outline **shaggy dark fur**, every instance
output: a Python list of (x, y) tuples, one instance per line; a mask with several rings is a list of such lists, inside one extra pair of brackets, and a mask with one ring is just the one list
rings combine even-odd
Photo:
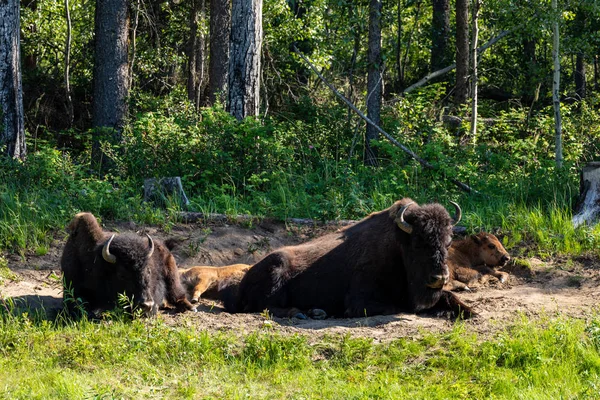
[(102, 258), (102, 248), (113, 233), (103, 232), (95, 217), (89, 213), (80, 213), (75, 216), (68, 228), (70, 233), (64, 248), (61, 261), (65, 287), (64, 296), (69, 296), (71, 291), (74, 298), (81, 298), (85, 303), (86, 309), (93, 315), (97, 316), (103, 311), (115, 307), (119, 293), (124, 293), (133, 298), (134, 304), (142, 308), (147, 315), (154, 315), (165, 300), (180, 309), (194, 310), (194, 306), (187, 300), (185, 290), (181, 285), (174, 257), (160, 240), (154, 240), (154, 251), (151, 257), (147, 257), (150, 249), (148, 239), (131, 234), (118, 234), (113, 240), (110, 246), (110, 253), (117, 257), (115, 265), (106, 261)]
[(328, 315), (338, 316), (357, 317), (396, 313), (401, 311), (416, 312), (432, 309), (439, 311), (449, 311), (457, 315), (471, 316), (472, 311), (453, 294), (441, 289), (449, 276), (445, 260), (452, 233), (452, 220), (446, 210), (439, 204), (431, 204), (420, 207), (416, 204), (411, 205), (404, 214), (405, 221), (412, 225), (413, 230), (410, 235), (398, 227), (399, 209), (413, 200), (407, 198), (397, 202), (390, 208), (373, 214), (354, 225), (297, 246), (285, 247), (269, 254), (250, 269), (237, 287), (233, 286), (224, 299), (226, 309), (231, 312), (258, 312), (268, 308), (275, 316), (286, 317), (297, 310), (323, 309)]

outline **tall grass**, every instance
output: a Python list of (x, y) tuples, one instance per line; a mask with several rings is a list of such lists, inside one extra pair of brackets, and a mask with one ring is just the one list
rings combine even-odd
[(464, 325), (458, 324), (448, 333), (422, 333), (416, 337), (396, 339), (385, 343), (376, 343), (372, 339), (335, 335), (318, 338), (302, 335), (283, 336), (273, 329), (259, 330), (242, 337), (226, 332), (210, 333), (193, 324), (170, 325), (160, 319), (127, 321), (117, 318), (96, 322), (58, 319), (54, 322), (6, 309), (0, 313), (0, 397), (15, 399), (48, 398), (335, 398), (404, 398), (408, 399), (477, 398), (594, 398), (600, 383), (600, 321), (596, 316), (587, 321), (562, 318), (543, 317), (537, 320), (521, 319), (491, 335), (482, 336), (468, 332)]

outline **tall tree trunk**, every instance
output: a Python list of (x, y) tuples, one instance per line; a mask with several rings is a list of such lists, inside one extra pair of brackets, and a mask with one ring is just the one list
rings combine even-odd
[(134, 68), (136, 56), (137, 48), (137, 31), (139, 24), (139, 18), (141, 7), (141, 0), (136, 0), (133, 12), (133, 25), (131, 31), (131, 55), (129, 65), (129, 73), (128, 71), (129, 78), (129, 82), (128, 93), (132, 89), (134, 81)]
[(537, 44), (535, 38), (525, 37), (522, 42), (523, 48), (524, 63), (523, 68), (523, 84), (522, 91), (525, 98), (529, 99), (533, 97), (539, 82), (536, 72), (537, 68), (537, 63), (536, 48)]
[(74, 117), (74, 113), (71, 89), (70, 82), (70, 56), (71, 52), (72, 30), (71, 18), (69, 4), (69, 0), (64, 0), (65, 13), (65, 17), (67, 25), (67, 29), (65, 45), (64, 72), (65, 91), (66, 99), (66, 107), (68, 122), (67, 126), (71, 128), (73, 123)]
[(450, 32), (449, 4), (449, 0), (432, 0), (433, 6), (431, 36), (432, 45), (431, 50), (431, 71), (436, 71), (448, 65), (449, 63), (448, 48), (448, 44)]
[(208, 88), (208, 101), (210, 105), (214, 105), (217, 101), (224, 105), (228, 89), (229, 53), (231, 26), (231, 7), (230, 0), (210, 0), (210, 44), (209, 69), (208, 73), (209, 77)]
[[(121, 141), (121, 136), (128, 110), (128, 93), (129, 83), (128, 50), (129, 18), (128, 2), (124, 0), (97, 0), (95, 18), (95, 52), (94, 75), (94, 93), (93, 112), (94, 140), (92, 151), (92, 159), (103, 168), (107, 160), (103, 158), (100, 146), (100, 139), (108, 139), (116, 143)], [(110, 137), (103, 137), (108, 133)]]
[(562, 128), (560, 106), (560, 67), (559, 44), (560, 45), (558, 11), (557, 0), (552, 0), (552, 8), (556, 14), (556, 20), (553, 25), (553, 48), (552, 52), (553, 62), (553, 90), (552, 88), (555, 123), (555, 160), (557, 168), (561, 168), (563, 160), (562, 145)]
[(474, 141), (477, 133), (478, 103), (478, 96), (477, 92), (478, 84), (478, 56), (477, 51), (479, 30), (478, 25), (478, 21), (480, 5), (480, 0), (473, 0), (472, 23), (473, 38), (471, 46), (472, 68), (471, 84), (472, 86), (472, 104), (471, 127), (470, 136)]
[[(368, 118), (376, 124), (380, 125), (380, 115), (382, 91), (382, 81), (381, 70), (382, 66), (381, 47), (382, 38), (381, 35), (381, 22), (382, 0), (370, 0), (369, 17), (368, 56), (367, 100), (366, 101)], [(373, 166), (377, 164), (377, 155), (375, 150), (372, 146), (373, 141), (378, 139), (379, 133), (371, 124), (367, 124), (365, 140), (365, 164)]]
[(403, 30), (402, 17), (402, 6), (403, 0), (397, 0), (397, 21), (396, 19), (397, 26), (396, 51), (396, 61), (397, 78), (396, 82), (395, 87), (397, 91), (401, 91), (404, 86), (404, 78), (402, 68), (402, 34)]
[[(352, 103), (354, 99), (354, 74), (358, 55), (360, 50), (361, 38), (361, 30), (358, 25), (353, 31), (354, 37), (353, 50), (351, 58), (350, 65), (348, 72), (348, 91), (346, 96)], [(352, 2), (348, 2), (348, 7), (349, 19), (352, 20), (354, 15), (354, 10), (355, 4)], [(352, 109), (348, 108), (347, 119), (347, 123), (350, 124), (351, 120), (351, 110)]]
[(469, 54), (468, 0), (456, 0), (456, 79), (454, 93), (454, 101), (457, 106), (467, 103), (468, 91)]
[(188, 72), (187, 89), (189, 101), (192, 101), (197, 109), (200, 107), (201, 101), (202, 91), (205, 75), (204, 71), (205, 61), (205, 39), (200, 26), (204, 23), (205, 15), (205, 0), (193, 0), (191, 15), (191, 36), (188, 51)]
[(404, 55), (402, 63), (402, 73), (401, 71), (402, 80), (405, 81), (406, 72), (406, 68), (409, 63), (409, 56), (411, 47), (415, 32), (419, 31), (418, 30), (420, 20), (419, 19), (422, 2), (421, 0), (418, 0), (415, 6), (414, 24), (413, 25), (408, 38)]
[(586, 79), (586, 68), (584, 56), (583, 52), (578, 52), (576, 58), (575, 81), (576, 93), (580, 99), (584, 99), (586, 96), (586, 88), (587, 84)]
[(20, 5), (18, 0), (0, 0), (0, 149), (11, 158), (25, 159), (26, 154), (22, 85), (20, 65)]
[(598, 55), (595, 55), (594, 58), (594, 90), (598, 90), (599, 75), (598, 60)]
[(258, 116), (260, 103), (260, 82), (262, 35), (262, 0), (232, 0), (232, 15), (230, 53), (229, 74), (228, 106), (229, 112), (239, 120), (243, 119), (248, 116)]

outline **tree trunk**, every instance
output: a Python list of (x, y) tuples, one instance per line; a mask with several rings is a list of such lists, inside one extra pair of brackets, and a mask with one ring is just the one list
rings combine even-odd
[(188, 51), (188, 70), (187, 91), (189, 100), (194, 103), (196, 109), (200, 109), (202, 92), (205, 75), (204, 71), (205, 61), (205, 38), (201, 28), (205, 18), (205, 0), (193, 0), (191, 15), (191, 35)]
[[(553, 25), (553, 49), (552, 53), (553, 61), (553, 90), (552, 88), (555, 123), (555, 160), (557, 168), (561, 168), (563, 160), (562, 147), (562, 130), (560, 106), (560, 65), (559, 46), (560, 42), (559, 31), (559, 20), (557, 15), (557, 19)], [(555, 12), (557, 12), (557, 0), (552, 0), (552, 7)]]
[(232, 15), (230, 51), (228, 105), (229, 112), (239, 120), (243, 119), (248, 116), (258, 116), (260, 103), (260, 83), (261, 61), (262, 31), (262, 0), (232, 0)]
[(454, 101), (457, 106), (467, 103), (468, 91), (469, 54), (468, 0), (456, 0), (456, 78), (454, 96)]
[(533, 97), (539, 82), (536, 72), (537, 68), (536, 45), (537, 47), (536, 38), (526, 37), (522, 40), (523, 48), (523, 55), (524, 59), (523, 68), (523, 83), (522, 92), (525, 98), (528, 100)]
[(217, 102), (225, 105), (227, 90), (229, 66), (229, 53), (231, 26), (231, 5), (229, 0), (210, 0), (210, 43), (208, 97), (209, 104), (213, 105)]
[(397, 74), (397, 78), (395, 86), (396, 90), (399, 91), (404, 87), (404, 77), (402, 71), (402, 44), (401, 46), (403, 26), (402, 21), (402, 0), (398, 0), (397, 5), (397, 21), (396, 19), (397, 26), (396, 49), (396, 61), (395, 59)]
[[(351, 58), (350, 65), (348, 72), (348, 91), (346, 97), (352, 102), (354, 99), (354, 73), (356, 65), (358, 55), (360, 50), (361, 40), (361, 30), (359, 26), (353, 31), (354, 37), (353, 50)], [(353, 19), (355, 6), (352, 2), (348, 2), (348, 7), (349, 19)], [(347, 121), (348, 127), (351, 121), (351, 110), (352, 109), (348, 108)]]
[(432, 0), (433, 6), (431, 36), (432, 43), (431, 52), (431, 71), (436, 71), (444, 67), (449, 64), (448, 47), (448, 42), (450, 33), (449, 0)]
[[(381, 47), (382, 40), (381, 33), (381, 22), (382, 0), (370, 0), (369, 21), (368, 50), (368, 67), (367, 90), (367, 97), (366, 101), (368, 118), (378, 126), (380, 123), (380, 116), (382, 89), (382, 81), (381, 70), (382, 66)], [(373, 166), (377, 164), (377, 155), (375, 149), (372, 148), (372, 142), (378, 139), (379, 133), (371, 124), (367, 124), (365, 142), (365, 164)]]
[[(95, 27), (94, 95), (93, 112), (94, 141), (92, 151), (93, 160), (103, 166), (105, 161), (100, 148), (100, 140), (107, 139), (116, 143), (121, 141), (121, 136), (128, 109), (127, 101), (129, 84), (128, 52), (129, 15), (127, 0), (96, 0)], [(108, 137), (104, 137), (108, 133)]]
[(65, 13), (65, 17), (67, 25), (67, 29), (65, 45), (64, 72), (65, 93), (66, 97), (66, 103), (67, 118), (68, 120), (67, 125), (70, 129), (73, 123), (74, 117), (74, 113), (71, 90), (70, 81), (70, 56), (71, 52), (72, 30), (71, 18), (69, 4), (69, 0), (64, 0)]
[(477, 87), (478, 89), (478, 56), (477, 51), (479, 30), (478, 25), (478, 21), (480, 5), (480, 0), (473, 0), (472, 22), (473, 38), (471, 46), (472, 68), (472, 75), (471, 79), (472, 89), (471, 91), (472, 95), (472, 104), (471, 127), (470, 136), (474, 141), (477, 133), (478, 102)]
[(20, 5), (18, 0), (0, 0), (0, 131), (0, 150), (10, 157), (24, 159), (26, 154), (22, 85), (20, 65)]
[(586, 79), (586, 68), (584, 56), (583, 52), (578, 52), (576, 58), (575, 80), (576, 92), (579, 99), (584, 99), (586, 96), (586, 88), (587, 84)]
[(137, 48), (137, 31), (139, 24), (139, 17), (142, 4), (141, 5), (141, 0), (135, 0), (135, 7), (133, 11), (133, 25), (131, 31), (131, 58), (129, 64), (129, 84), (128, 91), (130, 91), (133, 86), (134, 80), (134, 68), (136, 56)]

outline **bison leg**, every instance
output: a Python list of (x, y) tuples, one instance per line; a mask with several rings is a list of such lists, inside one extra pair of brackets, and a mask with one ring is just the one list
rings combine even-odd
[(388, 315), (397, 313), (399, 311), (392, 305), (375, 301), (366, 301), (362, 296), (358, 297), (354, 296), (347, 296), (346, 303), (346, 309), (344, 313), (344, 317), (352, 318), (369, 317), (375, 315)]
[(206, 279), (200, 278), (198, 283), (193, 287), (193, 291), (190, 299), (192, 303), (197, 303), (199, 300), (201, 296), (209, 287), (213, 282), (215, 280), (211, 279)]
[(464, 283), (457, 280), (451, 280), (445, 285), (444, 286), (444, 290), (453, 291), (471, 291), (471, 288)]
[(431, 308), (423, 311), (426, 313), (432, 313), (437, 316), (441, 316), (449, 314), (450, 318), (460, 318), (469, 319), (478, 315), (467, 305), (460, 300), (454, 293), (444, 290), (443, 289), (441, 296), (436, 304)]

